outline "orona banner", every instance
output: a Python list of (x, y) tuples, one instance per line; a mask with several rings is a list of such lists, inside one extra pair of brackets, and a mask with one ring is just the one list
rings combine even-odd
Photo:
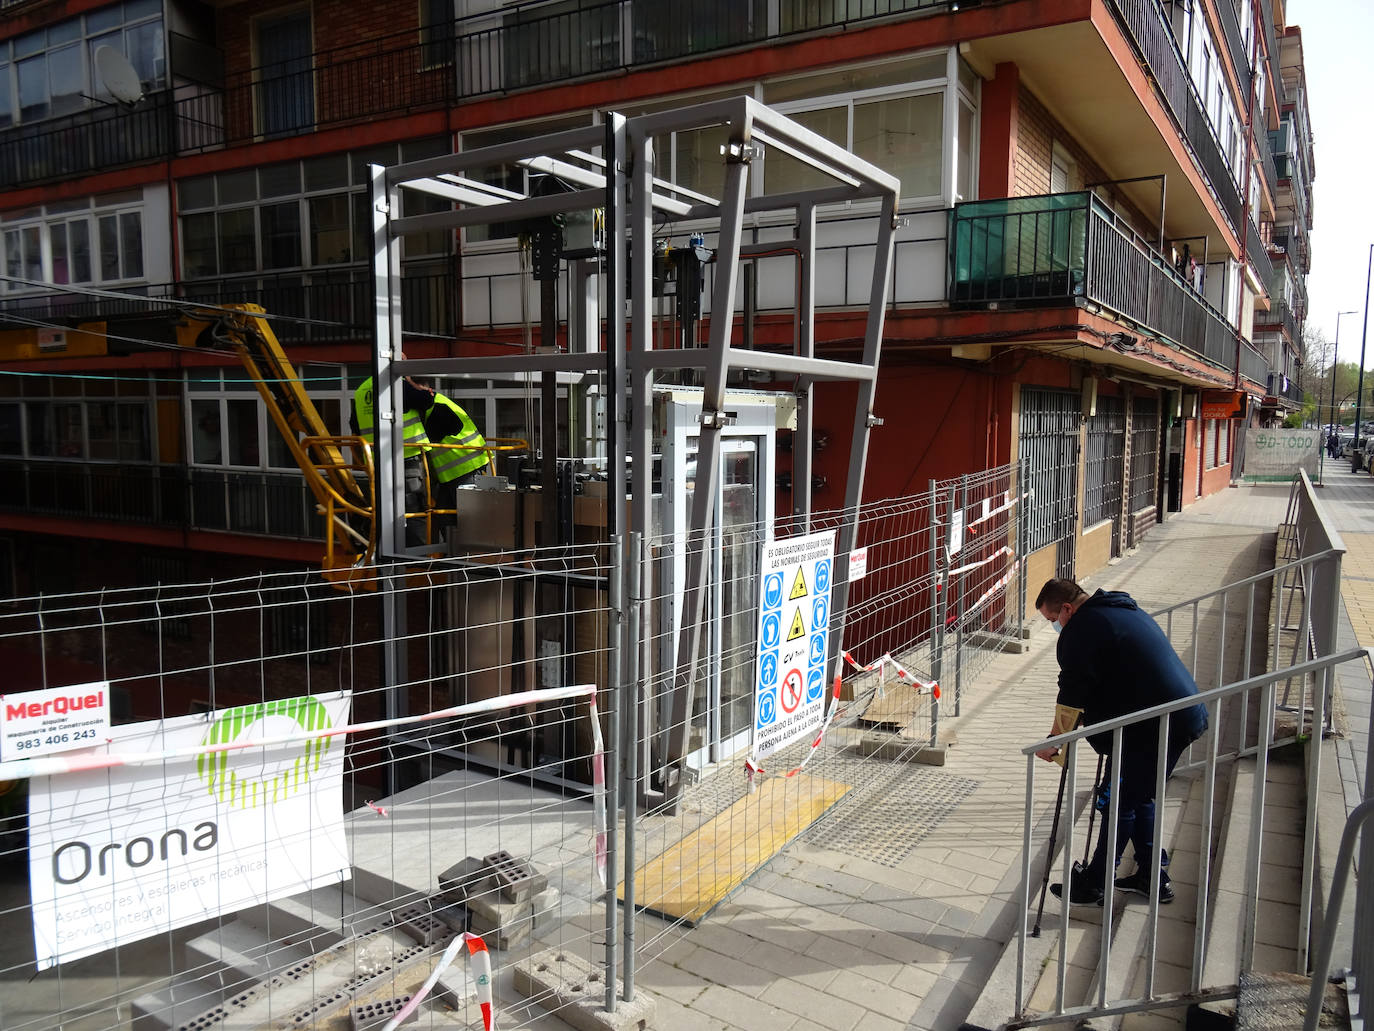
[(1247, 481), (1290, 481), (1302, 469), (1306, 469), (1310, 476), (1316, 476), (1321, 452), (1319, 429), (1264, 429), (1251, 427), (1246, 430), (1243, 479)]
[[(30, 793), (30, 883), (38, 970), (257, 904), (344, 880), (350, 875), (342, 812), (343, 739), (315, 738), (297, 743), (202, 754), (195, 757), (34, 778)], [(348, 724), (350, 695), (344, 692), (245, 705), (200, 715), (114, 727), (97, 753), (156, 753), (279, 738)]]

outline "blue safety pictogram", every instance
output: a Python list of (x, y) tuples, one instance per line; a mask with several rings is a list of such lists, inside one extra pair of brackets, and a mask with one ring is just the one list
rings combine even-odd
[(828, 602), (826, 597), (819, 597), (814, 600), (813, 605), (813, 613), (812, 624), (813, 628), (818, 630), (825, 627), (828, 619)]
[(825, 591), (828, 587), (831, 568), (831, 563), (829, 559), (816, 561), (814, 572), (814, 585), (817, 592)]
[(782, 599), (784, 579), (781, 572), (775, 572), (767, 575), (764, 586), (764, 607), (770, 609), (779, 607)]
[(779, 645), (781, 633), (781, 616), (776, 613), (765, 614), (762, 624), (762, 640), (765, 648), (775, 648)]
[(769, 687), (775, 684), (777, 680), (777, 651), (763, 654), (760, 671), (760, 683), (765, 687)]
[(824, 663), (827, 639), (825, 633), (813, 633), (810, 639), (809, 665), (814, 665)]
[(806, 692), (806, 699), (808, 703), (813, 703), (820, 699), (823, 693), (824, 688), (823, 681), (823, 672), (819, 669), (812, 669), (808, 677)]
[(761, 694), (759, 698), (757, 723), (760, 727), (772, 724), (776, 718), (776, 705), (773, 692)]

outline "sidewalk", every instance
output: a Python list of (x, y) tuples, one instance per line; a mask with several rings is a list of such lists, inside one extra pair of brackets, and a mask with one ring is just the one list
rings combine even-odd
[[(837, 849), (816, 847), (813, 833), (790, 846), (694, 930), (668, 932), (654, 917), (640, 917), (637, 929), (642, 954), (636, 983), (659, 996), (658, 1027), (677, 1029), (922, 1029), (949, 1031), (966, 1016), (1012, 933), (1024, 802), (1025, 761), (1019, 750), (1049, 729), (1057, 674), (1052, 633), (1036, 626), (1026, 654), (1004, 655), (976, 682), (965, 687), (963, 716), (947, 723), (958, 735), (943, 768), (912, 767), (920, 791), (943, 803), (926, 822), (924, 836), (895, 864), (879, 861), (897, 828), (867, 825), (846, 814), (857, 825)], [(1161, 608), (1271, 567), (1276, 527), (1284, 518), (1289, 490), (1285, 484), (1226, 489), (1156, 527), (1137, 551), (1097, 574), (1086, 586), (1128, 590), (1145, 608)], [(1347, 605), (1358, 618), (1351, 635), (1374, 642), (1374, 536), (1373, 532), (1348, 534), (1350, 553)], [(1374, 501), (1374, 484), (1369, 477), (1327, 473), (1336, 524), (1361, 525), (1365, 506)], [(1048, 822), (1058, 778), (1036, 778), (1037, 806)], [(1079, 783), (1091, 782), (1090, 759), (1080, 758)], [(1352, 726), (1364, 720), (1351, 711)]]

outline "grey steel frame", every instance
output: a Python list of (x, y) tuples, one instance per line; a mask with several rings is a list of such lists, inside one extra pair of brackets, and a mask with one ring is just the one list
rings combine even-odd
[[(377, 339), (375, 351), (378, 555), (382, 561), (411, 556), (404, 537), (403, 443), (394, 428), (404, 376), (550, 371), (605, 373), (608, 378), (607, 450), (610, 498), (629, 498), (630, 526), (621, 529), (617, 504), (608, 505), (608, 534), (616, 543), (617, 631), (610, 634), (610, 667), (622, 679), (615, 711), (622, 740), (610, 739), (622, 765), (626, 861), (632, 862), (635, 807), (674, 807), (683, 784), (688, 718), (702, 650), (702, 614), (708, 568), (704, 547), (712, 528), (726, 388), (732, 373), (750, 369), (794, 379), (798, 403), (794, 511), (809, 529), (812, 439), (811, 388), (818, 381), (852, 381), (858, 386), (844, 508), (854, 510), (861, 499), (870, 428), (879, 423), (873, 412), (901, 184), (896, 178), (751, 98), (742, 96), (631, 118), (609, 111), (603, 124), (387, 167), (371, 166)], [(604, 208), (607, 234), (601, 287), (604, 342), (590, 338), (593, 319), (569, 320), (570, 353), (418, 360), (401, 358), (400, 246), (406, 234)], [(690, 521), (682, 619), (657, 791), (647, 782), (651, 720), (644, 684), (655, 668), (642, 598), (653, 572), (645, 539), (652, 531), (652, 394), (656, 377), (698, 369), (704, 389), (695, 490)], [(878, 201), (875, 253), (862, 357), (854, 361), (817, 358), (814, 313), (818, 205), (860, 200)], [(719, 237), (707, 346), (654, 351), (652, 268), (655, 212), (681, 219), (718, 219)], [(765, 212), (792, 212), (799, 263), (797, 330), (791, 354), (734, 345), (733, 299), (751, 248), (744, 240), (745, 216)], [(712, 199), (655, 177), (654, 136), (727, 126), (723, 196)], [(829, 185), (809, 190), (749, 197), (749, 164), (762, 147), (773, 147), (826, 175)], [(471, 173), (498, 165), (521, 165), (555, 175), (575, 188), (554, 196), (531, 196), (481, 183)], [(404, 655), (394, 644), (385, 654), (388, 716), (403, 705)], [(451, 211), (401, 216), (399, 203), (404, 191), (415, 191), (462, 205)], [(847, 583), (833, 586), (830, 662), (839, 661), (847, 597)], [(633, 991), (633, 920), (626, 920), (623, 975), (626, 999)], [(387, 626), (403, 633), (403, 608), (395, 594), (383, 592)], [(857, 526), (844, 525), (835, 552), (839, 563), (853, 549)], [(612, 1009), (614, 977), (607, 977), (607, 1006)], [(612, 886), (606, 905), (616, 906)]]

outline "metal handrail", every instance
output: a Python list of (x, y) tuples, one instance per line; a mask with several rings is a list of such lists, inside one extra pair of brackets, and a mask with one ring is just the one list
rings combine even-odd
[(1219, 591), (1211, 591), (1157, 610), (1152, 611), (1148, 614), (1157, 619), (1175, 611), (1213, 598), (1220, 594), (1272, 579), (1275, 575), (1295, 570), (1300, 566), (1325, 558), (1344, 553), (1344, 549), (1331, 549), (1298, 559), (1228, 584)]
[(1374, 811), (1374, 799), (1367, 799), (1358, 804), (1348, 817), (1340, 839), (1326, 911), (1328, 918), (1325, 922), (1311, 972), (1311, 980), (1303, 1027), (1305, 1031), (1316, 1031), (1321, 1013), (1325, 986), (1329, 973), (1339, 919), (1333, 916), (1343, 903), (1346, 884), (1351, 869), (1357, 836)]

